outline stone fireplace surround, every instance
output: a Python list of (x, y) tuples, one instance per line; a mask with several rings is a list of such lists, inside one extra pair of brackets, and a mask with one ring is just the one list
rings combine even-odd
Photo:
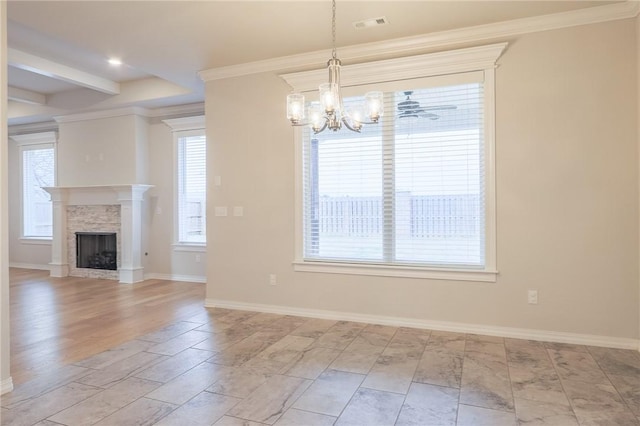
[[(144, 280), (144, 270), (142, 266), (142, 209), (143, 195), (152, 185), (132, 184), (130, 185), (109, 185), (74, 187), (49, 187), (44, 189), (51, 194), (53, 210), (52, 260), (50, 264), (50, 276), (55, 277), (64, 277), (70, 275), (71, 267), (75, 266), (75, 260), (69, 259), (76, 254), (70, 252), (69, 242), (71, 237), (69, 233), (75, 233), (76, 230), (69, 229), (69, 220), (67, 216), (69, 211), (77, 211), (82, 209), (68, 209), (69, 206), (118, 206), (120, 211), (120, 224), (118, 233), (118, 268), (117, 275), (111, 276), (102, 276), (106, 278), (119, 279), (119, 283), (134, 283)], [(82, 230), (100, 232), (102, 224), (96, 223), (96, 229), (88, 229), (84, 225)], [(72, 275), (77, 276), (77, 267)]]

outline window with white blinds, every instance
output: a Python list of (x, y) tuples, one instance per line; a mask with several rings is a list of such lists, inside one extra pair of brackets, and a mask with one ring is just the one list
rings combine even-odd
[(22, 209), (23, 215), (22, 238), (41, 238), (48, 239), (52, 238), (53, 227), (52, 206), (50, 194), (41, 188), (55, 186), (55, 154), (54, 143), (46, 144), (25, 145), (21, 147), (22, 165)]
[[(303, 136), (302, 165), (303, 261), (343, 262), (360, 264), (401, 265), (420, 267), (485, 269), (485, 234), (484, 83), (479, 79), (455, 84), (419, 86), (420, 81), (407, 81), (401, 89), (385, 92), (385, 114), (380, 124), (365, 126), (360, 134), (343, 129), (337, 132), (326, 131), (316, 135), (305, 129)], [(358, 98), (347, 98), (344, 103), (358, 102)]]
[(206, 244), (206, 137), (203, 130), (190, 131), (176, 132), (177, 142), (177, 244)]

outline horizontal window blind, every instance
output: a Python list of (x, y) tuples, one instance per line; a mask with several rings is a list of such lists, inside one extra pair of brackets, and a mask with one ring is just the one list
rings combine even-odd
[(42, 187), (51, 187), (55, 185), (55, 152), (53, 146), (34, 145), (22, 148), (22, 158), (23, 220), (23, 237), (43, 237), (47, 238), (52, 237), (52, 205), (49, 193), (45, 191)]
[(206, 137), (202, 134), (178, 136), (178, 171), (178, 243), (196, 243), (201, 244), (206, 243)]
[[(303, 139), (303, 242), (303, 255), (305, 260), (480, 268), (484, 266), (485, 229), (484, 224), (484, 150), (483, 89), (482, 82), (465, 82), (461, 84), (407, 88), (385, 93), (385, 115), (381, 124), (365, 126), (361, 134), (343, 130), (315, 135), (307, 130)], [(355, 97), (345, 100), (345, 106), (361, 101)]]

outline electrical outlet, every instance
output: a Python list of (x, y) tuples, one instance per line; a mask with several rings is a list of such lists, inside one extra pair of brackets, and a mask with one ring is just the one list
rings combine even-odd
[(537, 290), (528, 290), (528, 303), (531, 304), (538, 304), (538, 294)]
[(195, 261), (196, 263), (200, 263), (201, 261), (201, 256), (200, 254), (196, 254), (195, 257)]
[(276, 274), (270, 274), (269, 277), (269, 281), (270, 285), (276, 285), (277, 283), (277, 279)]

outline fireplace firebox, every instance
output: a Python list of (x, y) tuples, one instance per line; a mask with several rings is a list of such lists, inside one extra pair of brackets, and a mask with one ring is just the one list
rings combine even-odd
[(117, 244), (116, 233), (90, 232), (76, 232), (76, 268), (83, 268), (109, 270), (117, 270)]

